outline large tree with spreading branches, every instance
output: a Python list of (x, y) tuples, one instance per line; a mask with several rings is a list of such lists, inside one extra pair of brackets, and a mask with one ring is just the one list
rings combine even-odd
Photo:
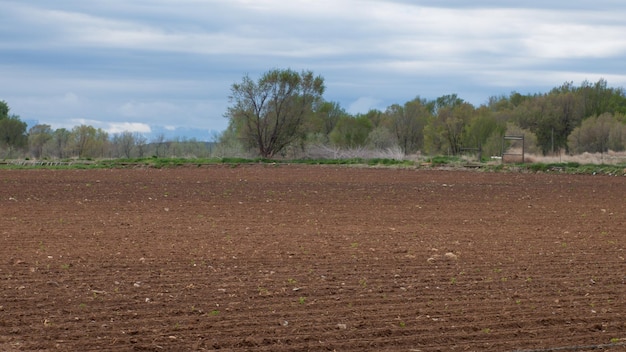
[(229, 107), (226, 116), (230, 121), (230, 127), (234, 129), (247, 147), (256, 149), (260, 156), (268, 158), (272, 157), (303, 136), (303, 128), (305, 119), (312, 111), (314, 104), (321, 101), (325, 89), (323, 77), (316, 76), (310, 71), (303, 71), (299, 73), (290, 69), (283, 70), (275, 69), (265, 73), (256, 82), (246, 75), (241, 82), (232, 84), (230, 100), (233, 105)]

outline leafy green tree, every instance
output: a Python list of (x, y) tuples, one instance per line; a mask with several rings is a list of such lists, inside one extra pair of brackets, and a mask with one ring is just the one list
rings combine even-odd
[(341, 117), (347, 115), (346, 111), (341, 107), (339, 103), (335, 102), (322, 102), (316, 109), (313, 116), (312, 121), (313, 125), (311, 128), (312, 131), (321, 133), (324, 135), (328, 136), (332, 131)]
[(10, 109), (7, 103), (3, 100), (1, 101), (0, 102), (0, 120), (4, 119), (9, 117), (9, 113)]
[[(560, 137), (561, 136), (558, 132), (559, 128), (559, 115), (558, 108), (554, 105), (547, 95), (542, 95), (526, 101), (516, 108), (515, 113), (515, 121), (517, 125), (532, 132), (537, 137), (537, 144), (544, 155), (557, 149), (566, 144)], [(555, 135), (555, 129), (557, 132)]]
[(447, 95), (444, 95), (435, 99), (435, 100), (428, 103), (428, 107), (433, 115), (437, 115), (441, 109), (453, 109), (464, 103), (463, 99), (459, 98), (457, 94), (451, 94)]
[(386, 114), (390, 119), (395, 137), (399, 146), (404, 154), (408, 154), (413, 153), (422, 148), (424, 143), (424, 129), (430, 118), (430, 112), (426, 101), (419, 97), (406, 103), (402, 106), (395, 104), (391, 106), (387, 109)]
[(583, 120), (585, 111), (582, 99), (574, 92), (568, 92), (553, 96), (553, 103), (556, 107), (557, 111), (557, 118), (555, 132), (556, 136), (554, 141), (558, 141), (558, 146), (568, 149), (567, 139), (569, 135)]
[(517, 92), (512, 92), (509, 98), (510, 103), (514, 106), (512, 107), (517, 107), (519, 106), (526, 101), (533, 98), (529, 95), (523, 95)]
[(568, 150), (567, 138), (574, 128), (579, 125), (584, 116), (584, 105), (581, 96), (577, 93), (577, 89), (572, 82), (565, 82), (564, 84), (541, 96), (537, 96), (532, 99), (525, 102), (526, 107), (529, 114), (521, 115), (520, 126), (524, 128), (528, 128), (536, 134), (538, 142), (544, 154), (553, 153), (561, 149)]
[(469, 118), (465, 112), (473, 109), (473, 106), (457, 96), (457, 94), (445, 95), (427, 103), (426, 107), (433, 117), (428, 119), (428, 123), (424, 128), (424, 150), (429, 154), (445, 153), (457, 155), (461, 150), (461, 137), (466, 123)]
[(62, 159), (68, 157), (69, 154), (71, 133), (70, 131), (64, 128), (59, 128), (54, 131), (52, 135), (52, 139), (47, 143), (48, 149), (53, 151), (53, 152), (57, 157)]
[(26, 133), (27, 125), (26, 123), (20, 120), (19, 116), (13, 115), (0, 120), (0, 147), (8, 149), (10, 156), (13, 150), (22, 148), (27, 146), (28, 140)]
[(101, 157), (105, 156), (109, 145), (108, 138), (108, 134), (100, 128), (97, 129), (92, 126), (83, 124), (83, 125), (76, 126), (71, 130), (69, 143), (75, 154), (80, 158), (88, 158)]
[(626, 95), (623, 88), (613, 88), (608, 86), (608, 82), (603, 78), (594, 83), (584, 81), (579, 88), (576, 89), (576, 93), (578, 94), (583, 102), (585, 112), (584, 117), (598, 116), (604, 113), (626, 113)]
[(323, 77), (315, 76), (310, 70), (299, 73), (289, 69), (283, 70), (274, 69), (266, 73), (255, 83), (247, 74), (241, 82), (232, 85), (230, 100), (233, 104), (228, 110), (226, 115), (230, 120), (230, 126), (236, 129), (237, 133), (248, 147), (257, 149), (259, 154), (263, 157), (272, 157), (299, 138), (303, 138), (303, 129), (305, 117), (310, 114), (314, 103), (321, 100), (325, 89)]
[(581, 126), (577, 127), (569, 136), (569, 142), (571, 146), (571, 151), (575, 153), (591, 152), (592, 153), (605, 153), (610, 149), (616, 151), (620, 151), (624, 150), (625, 139), (626, 135), (626, 124), (622, 123), (610, 113), (605, 113), (599, 116), (594, 116), (589, 118), (582, 122)]
[(51, 126), (46, 124), (37, 124), (29, 129), (28, 134), (28, 139), (30, 147), (31, 154), (36, 158), (41, 158), (44, 153), (44, 147), (53, 137), (53, 132)]
[(363, 114), (360, 114), (356, 117), (363, 117), (369, 120), (372, 126), (372, 128), (375, 128), (379, 126), (384, 123), (385, 117), (383, 113), (383, 112), (377, 109), (370, 109), (367, 113)]
[(71, 144), (74, 151), (79, 158), (84, 158), (89, 156), (90, 152), (90, 148), (93, 148), (93, 144), (95, 144), (96, 129), (92, 126), (84, 125), (77, 126), (74, 127), (71, 132)]
[(26, 147), (28, 143), (28, 139), (26, 133), (27, 125), (25, 122), (21, 121), (19, 115), (9, 115), (10, 109), (8, 105), (5, 101), (0, 101), (0, 148), (7, 149), (10, 158), (14, 150)]
[(313, 110), (304, 121), (302, 133), (305, 137), (299, 142), (301, 142), (300, 146), (303, 151), (306, 149), (306, 144), (319, 145), (328, 144), (330, 141), (329, 136), (339, 120), (342, 116), (346, 116), (349, 114), (336, 102), (319, 101), (321, 102), (314, 104)]
[(609, 137), (609, 144), (608, 149), (615, 151), (622, 151), (626, 150), (626, 115), (617, 113), (613, 116), (614, 120), (613, 125), (610, 130)]
[(349, 148), (356, 148), (365, 146), (367, 143), (368, 137), (373, 128), (372, 124), (366, 115), (358, 115), (357, 117), (343, 116), (338, 122), (330, 135), (330, 139), (331, 143), (338, 147)]
[(463, 133), (462, 140), (462, 144), (467, 148), (477, 148), (480, 159), (483, 152), (489, 155), (497, 155), (501, 146), (496, 142), (501, 140), (506, 130), (506, 125), (502, 122), (498, 121), (495, 115), (488, 108), (483, 106), (475, 111), (474, 115), (468, 123)]
[[(472, 117), (474, 112), (474, 108), (470, 103), (461, 102), (445, 106), (441, 106), (436, 109), (437, 115), (431, 120), (429, 128), (426, 131), (430, 134), (429, 139), (430, 143), (437, 142), (438, 152), (442, 152), (446, 150), (441, 150), (444, 146), (442, 140), (446, 142), (447, 148), (447, 152), (453, 155), (459, 155), (462, 149), (462, 138), (464, 130)], [(440, 136), (435, 136), (432, 134), (439, 134)]]
[(427, 124), (424, 128), (424, 143), (423, 152), (429, 155), (434, 155), (447, 152), (446, 149), (447, 142), (441, 130), (441, 124), (437, 120), (437, 118), (433, 116), (429, 120)]

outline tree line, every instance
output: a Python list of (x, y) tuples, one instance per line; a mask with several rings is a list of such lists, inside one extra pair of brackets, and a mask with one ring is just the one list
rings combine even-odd
[(546, 93), (522, 94), (516, 92), (506, 95), (490, 97), (486, 104), (476, 107), (454, 94), (446, 95), (430, 100), (418, 97), (403, 104), (393, 104), (383, 111), (372, 110), (364, 114), (349, 115), (337, 102), (323, 100), (324, 82), (322, 77), (313, 75), (312, 71), (270, 70), (255, 82), (247, 76), (231, 87), (231, 105), (226, 114), (230, 124), (220, 140), (224, 143), (237, 141), (246, 148), (264, 157), (273, 157), (318, 144), (328, 145), (339, 148), (370, 148), (374, 149), (399, 148), (406, 155), (420, 152), (431, 155), (458, 155), (467, 150), (479, 151), (486, 155), (498, 155), (502, 148), (504, 135), (523, 135), (531, 152), (547, 154), (563, 151), (567, 153), (622, 151), (626, 148), (626, 95), (623, 88), (609, 87), (606, 80), (601, 79), (594, 83), (586, 81), (577, 87), (570, 81)]
[(225, 113), (229, 127), (217, 138), (218, 144), (183, 139), (166, 140), (162, 134), (150, 141), (140, 133), (126, 132), (110, 134), (100, 128), (84, 125), (53, 130), (50, 125), (38, 124), (29, 129), (19, 116), (11, 114), (7, 103), (0, 100), (0, 156), (7, 158), (22, 156), (37, 158), (115, 158), (179, 156), (200, 157), (235, 154), (256, 155), (267, 158), (305, 156), (312, 145), (343, 149), (399, 149), (403, 154), (456, 155), (472, 150), (486, 156), (500, 154), (504, 135), (524, 135), (528, 152), (547, 154), (559, 152), (571, 153), (621, 151), (626, 150), (626, 94), (623, 88), (610, 87), (603, 78), (594, 83), (586, 81), (577, 86), (570, 81), (545, 93), (523, 94), (517, 92), (489, 98), (485, 104), (476, 107), (453, 93), (429, 100), (419, 97), (401, 104), (393, 104), (383, 111), (374, 109), (364, 114), (349, 114), (338, 102), (324, 100), (324, 79), (310, 71), (297, 72), (290, 69), (274, 69), (265, 73), (256, 81), (247, 76), (231, 86), (230, 105)]
[(162, 134), (158, 135), (150, 141), (141, 133), (127, 131), (111, 134), (102, 129), (87, 125), (79, 125), (69, 129), (64, 128), (52, 129), (50, 125), (44, 124), (37, 124), (27, 130), (27, 124), (21, 120), (18, 115), (9, 114), (10, 109), (6, 101), (0, 101), (0, 157), (4, 158), (25, 157), (31, 157), (37, 159), (65, 159), (76, 158), (83, 159), (106, 158), (128, 158), (185, 156), (196, 157), (209, 157), (214, 147), (211, 143), (199, 141), (195, 139), (178, 138), (168, 139)]

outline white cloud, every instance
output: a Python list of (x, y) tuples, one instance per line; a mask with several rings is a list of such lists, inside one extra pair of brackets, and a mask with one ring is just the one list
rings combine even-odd
[(115, 134), (115, 133), (128, 132), (151, 133), (152, 131), (151, 127), (147, 124), (143, 123), (131, 122), (124, 122), (120, 123), (108, 123), (108, 127), (104, 128), (107, 132)]
[(597, 58), (610, 57), (626, 53), (626, 40), (623, 35), (626, 30), (626, 26), (621, 27), (615, 26), (616, 27), (587, 24), (583, 25), (577, 24), (545, 24), (539, 25), (536, 30), (531, 32), (529, 36), (523, 39), (529, 54), (535, 57), (554, 59), (585, 58)]
[(82, 125), (86, 125), (101, 129), (106, 132), (112, 134), (124, 132), (128, 132), (151, 133), (152, 131), (151, 127), (147, 123), (133, 122), (113, 122), (90, 119), (82, 118), (78, 118), (74, 119), (70, 119), (68, 126), (52, 127), (56, 128), (63, 127), (67, 128), (71, 128)]
[(98, 128), (102, 128), (100, 127), (104, 125), (104, 122), (96, 120), (89, 119), (83, 118), (74, 118), (69, 120), (71, 122), (73, 126), (88, 125)]
[(177, 0), (82, 2), (63, 0), (51, 2), (20, 0), (3, 3), (0, 68), (0, 99), (6, 99), (15, 113), (47, 123), (66, 126), (83, 118), (115, 131), (107, 122), (140, 129), (154, 125), (224, 130), (228, 121), (222, 117), (228, 105), (229, 86), (246, 74), (256, 78), (262, 72), (272, 68), (311, 69), (327, 78), (327, 99), (346, 105), (349, 112), (362, 113), (372, 108), (382, 109), (393, 103), (402, 103), (418, 95), (429, 97), (439, 94), (457, 93), (461, 96), (484, 96), (478, 103), (500, 93), (548, 88), (572, 80), (576, 82), (604, 77), (613, 85), (626, 84), (626, 42), (625, 3), (616, 1), (576, 2), (530, 0), (513, 6), (494, 0), (460, 1), (344, 0), (211, 0)]

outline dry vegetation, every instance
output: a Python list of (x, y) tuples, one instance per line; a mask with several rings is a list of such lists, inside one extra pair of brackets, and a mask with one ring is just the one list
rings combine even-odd
[(576, 155), (570, 155), (564, 154), (553, 156), (547, 156), (532, 154), (525, 156), (527, 162), (536, 163), (534, 162), (549, 163), (573, 162), (581, 164), (608, 164), (613, 165), (626, 164), (626, 152), (616, 152), (610, 151), (606, 153), (584, 153)]

